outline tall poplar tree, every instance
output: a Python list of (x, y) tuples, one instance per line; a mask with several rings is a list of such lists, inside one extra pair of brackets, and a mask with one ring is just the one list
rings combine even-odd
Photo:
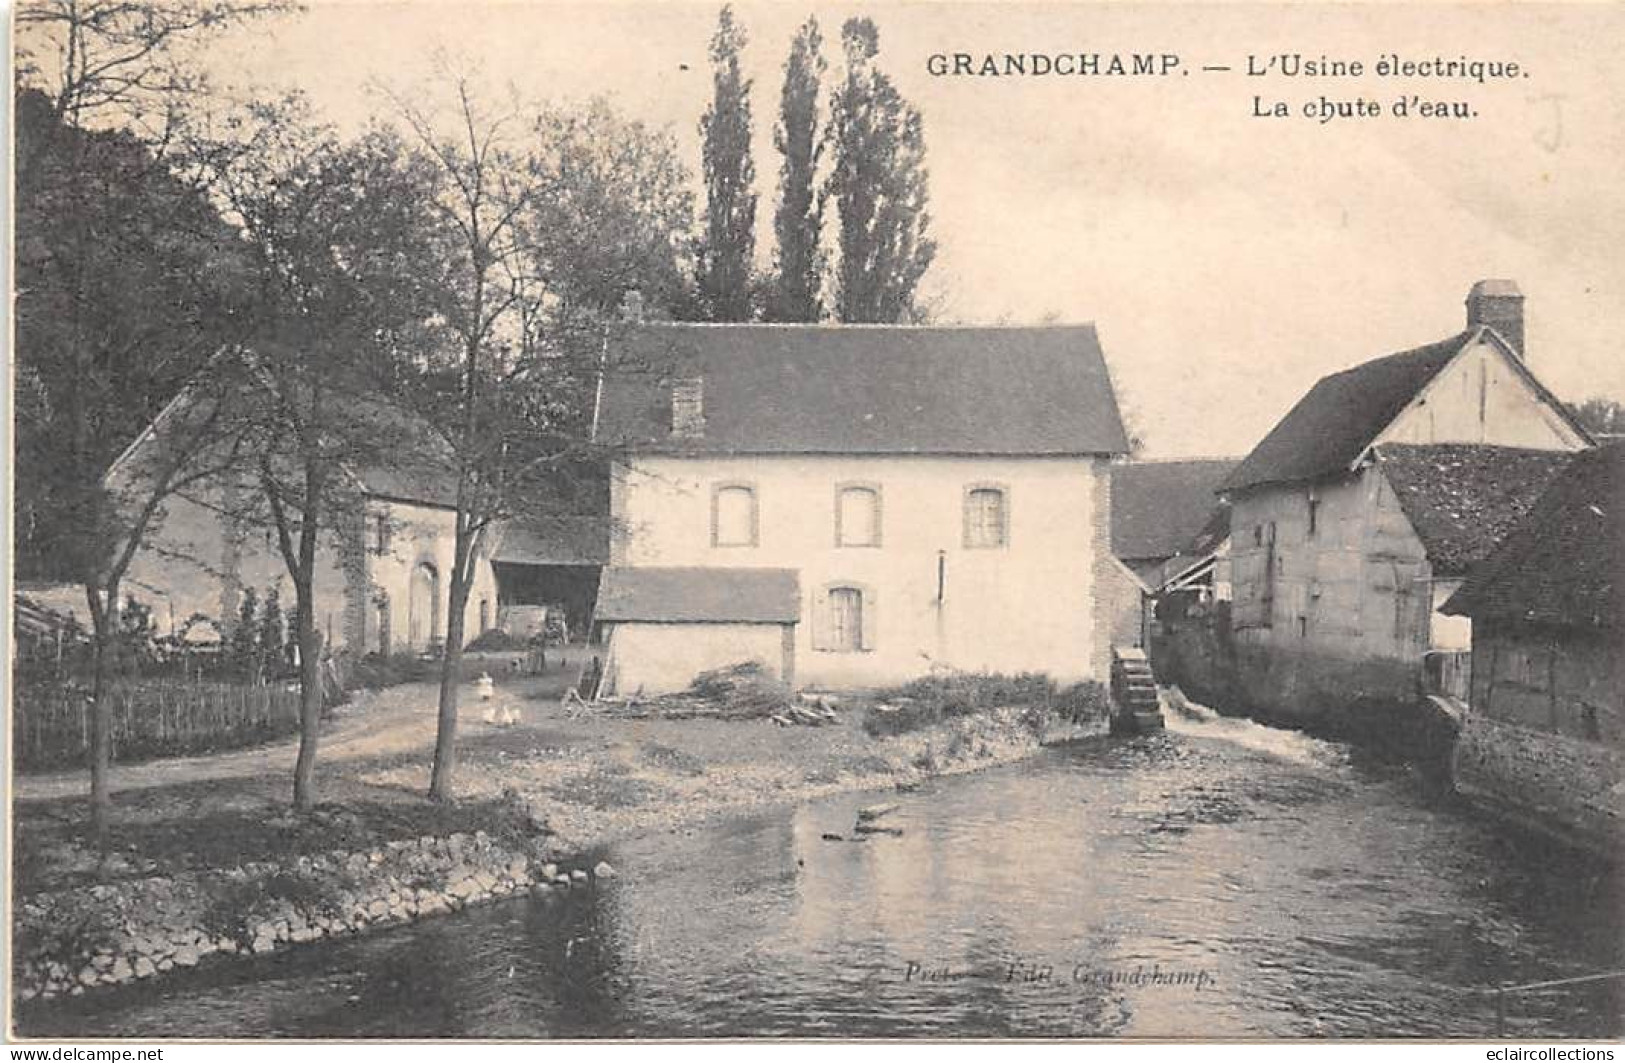
[(839, 218), (839, 256), (836, 291), (836, 316), (843, 322), (893, 323), (911, 320), (916, 314), (914, 297), (919, 281), (935, 257), (936, 243), (929, 236), (928, 187), (922, 120), (918, 110), (903, 99), (893, 83), (874, 63), (879, 50), (879, 32), (870, 18), (851, 18), (842, 27), (845, 75), (833, 98), (830, 135), (836, 155), (826, 189), (834, 197)]
[(814, 322), (822, 316), (821, 289), (825, 258), (821, 248), (824, 197), (816, 187), (816, 173), (823, 147), (818, 120), (821, 81), (827, 65), (822, 54), (822, 36), (816, 18), (810, 18), (797, 30), (786, 63), (779, 118), (774, 131), (774, 145), (782, 157), (775, 217), (776, 261), (766, 315), (773, 321)]
[(699, 294), (707, 316), (714, 321), (741, 321), (750, 319), (757, 197), (754, 191), (755, 172), (751, 154), (750, 81), (740, 74), (740, 56), (747, 42), (745, 31), (736, 21), (731, 6), (723, 6), (710, 47), (715, 95), (699, 126), (703, 142), (703, 165), (707, 194), (706, 225), (698, 269)]

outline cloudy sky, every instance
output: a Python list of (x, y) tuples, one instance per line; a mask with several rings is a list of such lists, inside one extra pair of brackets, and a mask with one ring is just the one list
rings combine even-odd
[[(1625, 5), (1150, 5), (878, 3), (860, 6), (778, 2), (735, 6), (750, 35), (764, 236), (769, 233), (775, 158), (769, 142), (784, 55), (795, 26), (811, 12), (820, 19), (835, 68), (839, 23), (856, 12), (873, 16), (881, 30), (881, 62), (924, 113), (939, 259), (925, 285), (949, 321), (1095, 321), (1127, 409), (1154, 457), (1243, 454), (1319, 375), (1458, 331), (1467, 287), (1478, 277), (1514, 277), (1526, 292), (1530, 364), (1561, 397), (1625, 396), (1625, 198), (1625, 89), (1613, 45), (1625, 38)], [(688, 161), (698, 170), (697, 120), (710, 96), (706, 51), (717, 3), (499, 4), (312, 0), (306, 12), (222, 41), (211, 50), (217, 77), (240, 86), (302, 87), (330, 119), (353, 126), (386, 107), (366, 86), (379, 79), (416, 94), (442, 48), (528, 99), (561, 100), (608, 94), (624, 112), (674, 129)], [(1165, 79), (932, 77), (929, 56), (953, 53), (1177, 52), (1190, 74)], [(1285, 52), (1341, 60), (1468, 58), (1518, 61), (1529, 76), (1487, 84), (1449, 79), (1248, 78), (1247, 58)], [(1252, 117), (1254, 95), (1299, 105), (1326, 97), (1468, 101), (1479, 114), (1470, 121), (1381, 118), (1330, 122)]]

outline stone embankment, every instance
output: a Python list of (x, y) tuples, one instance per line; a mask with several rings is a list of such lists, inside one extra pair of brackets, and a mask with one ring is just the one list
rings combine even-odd
[(82, 993), (92, 987), (122, 983), (204, 963), (218, 956), (264, 953), (302, 943), (365, 933), (528, 892), (543, 899), (612, 878), (615, 870), (602, 861), (590, 871), (541, 862), (521, 844), (501, 843), (482, 832), (388, 842), (366, 852), (334, 851), (297, 858), (287, 863), (253, 863), (231, 868), (86, 886), (21, 897), (16, 907), (15, 990), (21, 1000)]

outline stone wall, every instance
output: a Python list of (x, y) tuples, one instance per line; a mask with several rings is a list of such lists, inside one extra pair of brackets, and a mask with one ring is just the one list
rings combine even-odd
[(21, 1000), (80, 994), (93, 987), (152, 977), (178, 967), (192, 967), (221, 955), (267, 952), (294, 944), (364, 933), (527, 892), (543, 898), (614, 875), (606, 863), (590, 872), (544, 863), (524, 843), (500, 842), (482, 832), (388, 842), (368, 851), (333, 851), (274, 862), (85, 886), (17, 897), (14, 912), (14, 991)]
[(1625, 755), (1602, 744), (1558, 736), (1470, 713), (1464, 719), (1451, 762), (1452, 775), (1457, 791), (1537, 829), (1606, 854), (1618, 854), (1625, 837)]

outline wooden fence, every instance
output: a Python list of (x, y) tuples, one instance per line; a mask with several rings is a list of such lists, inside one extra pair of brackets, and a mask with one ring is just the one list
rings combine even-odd
[[(106, 696), (111, 700), (112, 756), (115, 762), (241, 748), (298, 732), (299, 700), (297, 684), (251, 685), (169, 677), (119, 678), (110, 684)], [(23, 769), (79, 766), (87, 763), (90, 717), (90, 692), (87, 684), (70, 682), (23, 682), (14, 686), (12, 730), (15, 763)]]

